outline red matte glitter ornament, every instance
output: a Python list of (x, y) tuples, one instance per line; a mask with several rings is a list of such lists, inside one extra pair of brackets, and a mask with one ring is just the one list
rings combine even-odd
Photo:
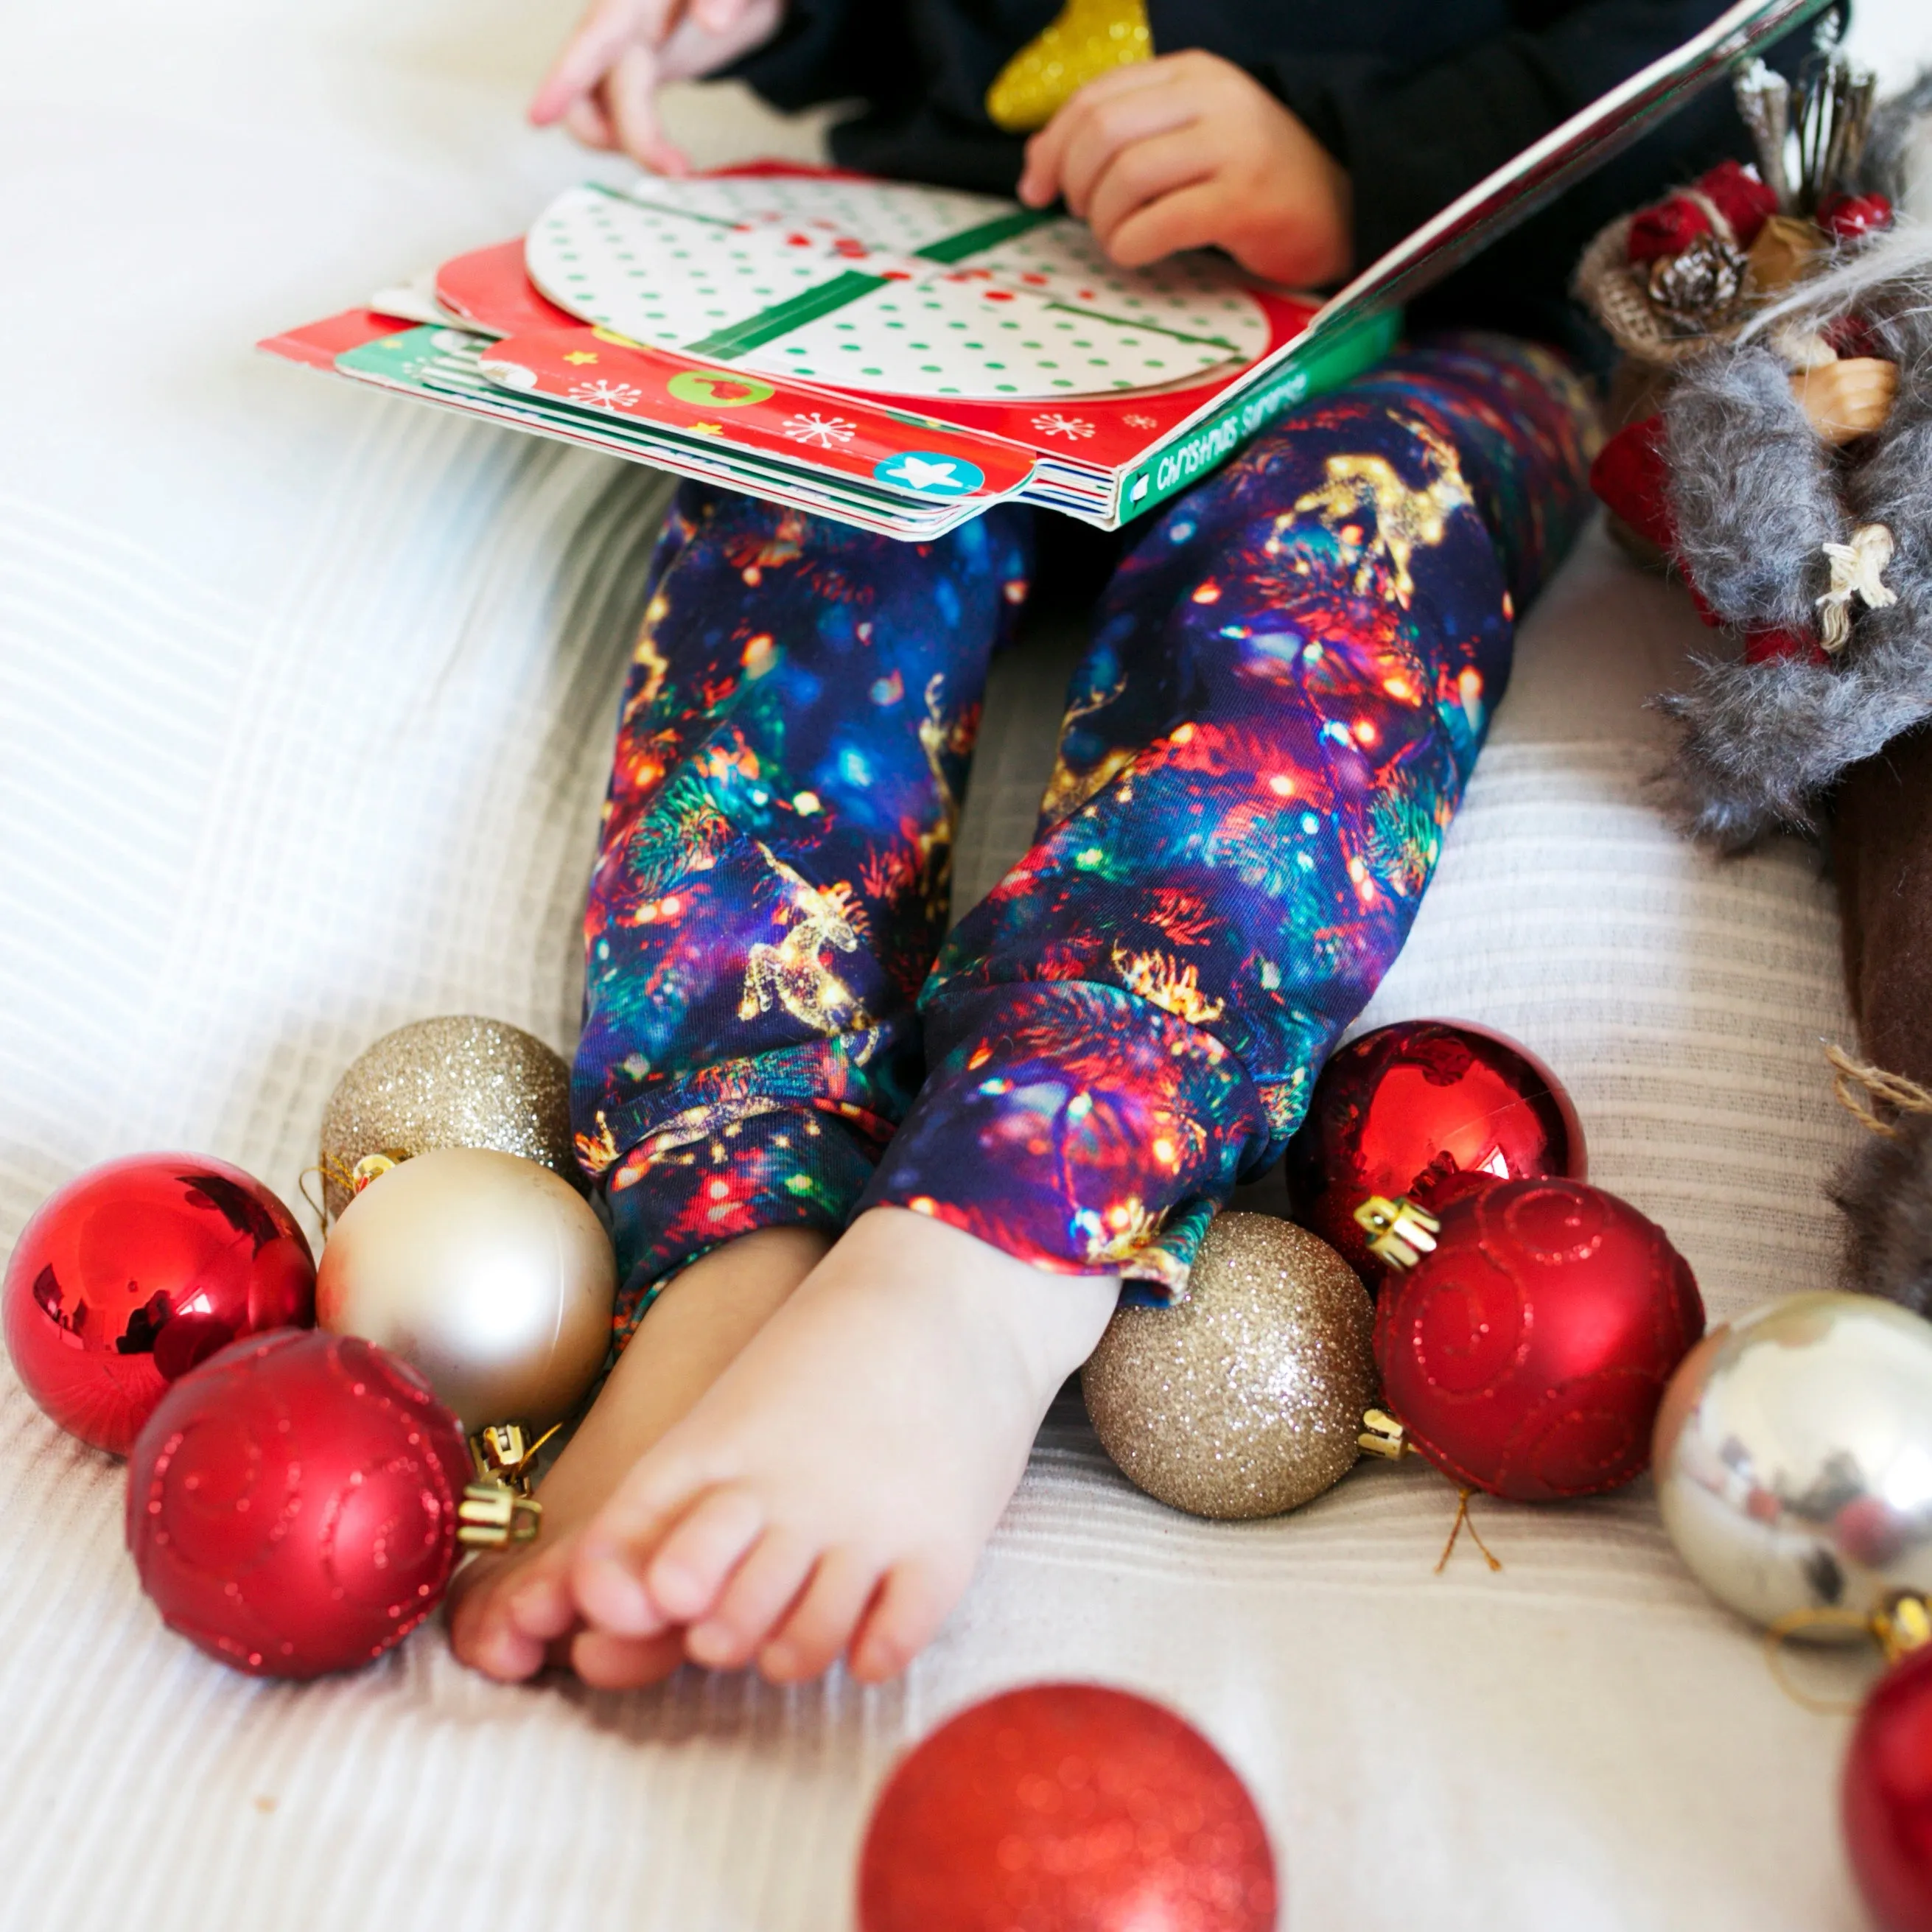
[(1377, 1312), (1375, 1351), (1387, 1408), (1402, 1426), (1408, 1444), (1456, 1483), (1521, 1501), (1552, 1501), (1607, 1491), (1631, 1480), (1648, 1467), (1653, 1424), (1667, 1381), (1704, 1330), (1705, 1313), (1693, 1274), (1660, 1228), (1617, 1197), (1577, 1181), (1542, 1180), (1507, 1182), (1450, 1204), (1433, 1228), (1407, 1203), (1372, 1202), (1369, 1210), (1390, 1228), (1380, 1238), (1396, 1274), (1385, 1283)]
[(1865, 1701), (1849, 1744), (1841, 1786), (1841, 1816), (1848, 1856), (1868, 1909), (1880, 1932), (1932, 1932), (1932, 1644), (1907, 1652), (1876, 1684)]
[(398, 1642), (434, 1610), (445, 1592), (458, 1552), (458, 1513), (472, 1468), (461, 1428), (415, 1372), (368, 1341), (314, 1331), (286, 1330), (234, 1345), (183, 1378), (164, 1396), (137, 1438), (130, 1459), (126, 1536), (144, 1588), (172, 1628), (221, 1661), (252, 1674), (299, 1679), (364, 1664)]
[(1086, 1684), (1042, 1684), (1010, 1692), (970, 1706), (922, 1742), (898, 1764), (875, 1806), (861, 1855), (859, 1880), (860, 1932), (1274, 1932), (1277, 1908), (1274, 1865), (1262, 1820), (1238, 1776), (1199, 1732), (1164, 1707), (1124, 1691)]
[(200, 1154), (160, 1153), (117, 1159), (86, 1172), (49, 1198), (28, 1222), (10, 1257), (1, 1292), (8, 1354), (29, 1392), (53, 1420), (97, 1448), (123, 1455), (171, 1383), (238, 1336), (313, 1321), (315, 1268), (307, 1240), (284, 1204), (244, 1171)]
[(1498, 1180), (1557, 1176), (1580, 1180), (1588, 1172), (1585, 1136), (1574, 1106), (1554, 1074), (1525, 1048), (1497, 1032), (1464, 1022), (1423, 1019), (1394, 1023), (1363, 1034), (1334, 1054), (1316, 1084), (1305, 1120), (1288, 1147), (1287, 1177), (1298, 1218), (1339, 1251), (1374, 1293), (1385, 1272), (1354, 1215), (1367, 1197), (1408, 1198), (1433, 1210)]

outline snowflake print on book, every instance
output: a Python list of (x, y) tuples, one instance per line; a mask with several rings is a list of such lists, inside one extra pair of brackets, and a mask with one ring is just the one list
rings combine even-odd
[(1073, 442), (1094, 436), (1096, 426), (1090, 421), (1055, 412), (1043, 412), (1032, 418), (1032, 427), (1042, 436), (1061, 436)]
[(642, 390), (630, 384), (600, 379), (574, 385), (569, 392), (569, 400), (608, 411), (632, 409), (641, 399)]
[(814, 411), (788, 416), (782, 427), (787, 438), (803, 444), (826, 448), (851, 441), (857, 425), (838, 416), (824, 416)]

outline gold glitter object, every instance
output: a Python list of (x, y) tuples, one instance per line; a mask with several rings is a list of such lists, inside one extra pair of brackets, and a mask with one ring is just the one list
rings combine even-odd
[(985, 97), (986, 110), (995, 125), (1007, 133), (1027, 133), (1044, 127), (1083, 86), (1116, 67), (1150, 59), (1154, 50), (1143, 0), (1068, 0), (1058, 16), (1003, 68)]
[(326, 1205), (330, 1218), (341, 1214), (357, 1190), (350, 1178), (373, 1155), (398, 1161), (445, 1147), (481, 1148), (519, 1156), (548, 1168), (580, 1188), (571, 1136), (568, 1064), (544, 1042), (508, 1024), (474, 1015), (428, 1018), (403, 1027), (379, 1039), (350, 1066), (328, 1102), (321, 1129), (320, 1157)]
[(1158, 1500), (1197, 1515), (1223, 1519), (1262, 1517), (1292, 1510), (1334, 1486), (1356, 1462), (1364, 1413), (1376, 1400), (1371, 1302), (1359, 1280), (1337, 1252), (1306, 1230), (1268, 1215), (1223, 1212), (1213, 1221), (1192, 1272), (1189, 1300), (1172, 1308), (1121, 1307), (1082, 1373), (1085, 1404), (1105, 1449), (1131, 1481)]

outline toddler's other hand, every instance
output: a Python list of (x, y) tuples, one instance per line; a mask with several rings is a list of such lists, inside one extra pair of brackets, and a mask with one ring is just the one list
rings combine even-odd
[(1220, 246), (1256, 275), (1299, 286), (1318, 286), (1342, 279), (1351, 266), (1351, 199), (1348, 175), (1293, 113), (1240, 68), (1206, 52), (1189, 51), (1115, 69), (1085, 86), (1028, 144), (1018, 198), (1036, 208), (1062, 196), (1072, 212), (1087, 220), (1111, 258), (1122, 266), (1139, 267), (1184, 248)]
[(688, 159), (664, 135), (658, 118), (656, 96), (662, 84), (713, 73), (760, 44), (775, 31), (783, 13), (783, 0), (594, 0), (532, 100), (529, 117), (540, 127), (562, 120), (578, 140), (594, 148), (620, 150), (655, 172), (680, 175), (689, 171)]

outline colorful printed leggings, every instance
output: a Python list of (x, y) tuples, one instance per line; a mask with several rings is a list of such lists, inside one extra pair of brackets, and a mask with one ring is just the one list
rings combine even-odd
[(613, 777), (587, 914), (586, 1011), (573, 1085), (580, 1156), (608, 1199), (622, 1267), (621, 1334), (669, 1273), (728, 1237), (772, 1224), (840, 1229), (859, 1208), (889, 1203), (938, 1216), (1046, 1269), (1120, 1274), (1156, 1298), (1178, 1290), (1214, 1207), (1282, 1151), (1325, 1054), (1400, 949), (1508, 673), (1514, 616), (1560, 558), (1584, 514), (1589, 408), (1580, 384), (1549, 354), (1498, 338), (1453, 338), (1406, 352), (1349, 388), (1304, 406), (1130, 537), (1076, 674), (1035, 847), (944, 942), (949, 852), (992, 652), (1008, 637), (1028, 593), (1032, 513), (999, 508), (937, 542), (910, 546), (719, 490), (685, 484), (667, 526), (622, 704)]

